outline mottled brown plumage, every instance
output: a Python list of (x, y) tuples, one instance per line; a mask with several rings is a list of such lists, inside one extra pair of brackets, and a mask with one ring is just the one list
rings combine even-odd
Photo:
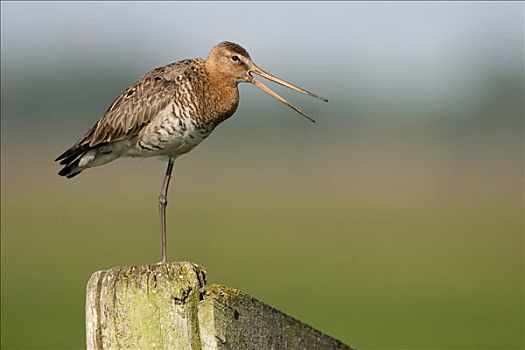
[(236, 43), (223, 42), (213, 47), (206, 59), (191, 59), (183, 60), (152, 70), (123, 92), (112, 104), (101, 119), (75, 144), (55, 159), (65, 166), (58, 174), (70, 178), (89, 168), (98, 166), (124, 156), (137, 157), (159, 156), (168, 158), (168, 167), (160, 198), (162, 245), (161, 259), (165, 261), (165, 219), (166, 195), (174, 159), (179, 156), (188, 152), (205, 139), (218, 124), (233, 115), (239, 103), (238, 83), (250, 82), (309, 119), (313, 120), (254, 78), (254, 73), (289, 88), (321, 99), (326, 100), (305, 90), (277, 78), (262, 70), (253, 63), (247, 51)]

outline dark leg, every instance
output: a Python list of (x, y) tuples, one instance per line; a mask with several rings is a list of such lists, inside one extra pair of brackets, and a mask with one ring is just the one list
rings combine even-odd
[(170, 158), (168, 161), (168, 163), (160, 194), (159, 199), (160, 225), (161, 223), (161, 262), (166, 262), (166, 216), (167, 198), (167, 194), (173, 168), (174, 160)]

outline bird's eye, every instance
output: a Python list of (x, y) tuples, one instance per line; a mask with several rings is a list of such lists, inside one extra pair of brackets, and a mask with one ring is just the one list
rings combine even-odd
[(235, 62), (239, 61), (239, 57), (236, 55), (234, 55), (230, 58)]

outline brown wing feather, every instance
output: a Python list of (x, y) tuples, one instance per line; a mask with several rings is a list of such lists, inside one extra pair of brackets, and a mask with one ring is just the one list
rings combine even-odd
[(174, 97), (177, 84), (176, 79), (178, 68), (178, 62), (152, 70), (127, 89), (113, 102), (104, 115), (75, 145), (59, 156), (56, 160), (63, 159), (96, 147), (100, 145), (125, 139), (131, 139), (139, 134), (141, 129), (151, 122), (160, 111), (167, 106)]
[(162, 69), (158, 69), (149, 73), (125, 91), (114, 101), (105, 114), (97, 123), (81, 140), (79, 145), (88, 143), (90, 147), (94, 147), (102, 143), (112, 142), (136, 136), (142, 128), (150, 122), (162, 109), (166, 107), (173, 98), (175, 94), (176, 82), (172, 80), (168, 80), (162, 73)]

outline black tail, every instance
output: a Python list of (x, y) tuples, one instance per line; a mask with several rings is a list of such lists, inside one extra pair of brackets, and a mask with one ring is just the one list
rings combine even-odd
[(72, 160), (92, 148), (88, 145), (83, 145), (79, 146), (75, 145), (67, 150), (56, 158), (55, 161), (60, 161), (60, 165), (65, 165), (72, 162)]
[(66, 178), (71, 178), (79, 174), (82, 170), (78, 170), (80, 160), (82, 156), (83, 155), (80, 155), (70, 163), (63, 167), (58, 173), (58, 175), (68, 177)]
[(79, 174), (82, 170), (78, 170), (80, 160), (85, 153), (91, 148), (87, 145), (85, 146), (75, 147), (75, 146), (69, 149), (55, 159), (55, 161), (60, 161), (60, 164), (65, 166), (59, 171), (58, 175), (68, 177), (66, 178), (71, 178)]

